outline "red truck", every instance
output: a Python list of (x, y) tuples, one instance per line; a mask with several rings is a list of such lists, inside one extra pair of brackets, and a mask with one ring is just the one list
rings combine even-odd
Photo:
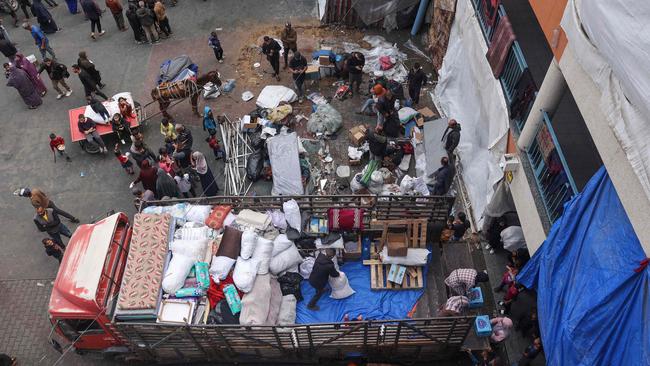
[[(51, 343), (60, 350), (73, 350), (79, 353), (98, 352), (109, 358), (150, 362), (184, 362), (207, 361), (236, 362), (298, 362), (303, 363), (341, 360), (350, 355), (361, 355), (367, 359), (382, 361), (428, 360), (444, 358), (459, 351), (473, 323), (474, 316), (435, 318), (428, 318), (317, 324), (298, 324), (291, 326), (197, 325), (188, 324), (184, 325), (149, 322), (115, 321), (114, 313), (127, 259), (132, 232), (132, 227), (126, 214), (116, 213), (95, 223), (79, 226), (70, 240), (53, 287), (48, 310), (53, 329)], [(379, 203), (374, 196), (362, 201), (363, 196), (350, 196), (352, 204), (364, 207), (370, 214), (368, 220), (377, 215), (390, 215), (391, 210), (413, 210), (414, 202), (411, 197), (401, 202), (393, 196), (390, 208)], [(221, 203), (226, 200), (235, 207), (249, 207), (256, 209), (281, 207), (282, 201), (275, 197), (254, 197), (218, 198), (209, 198)], [(295, 198), (303, 208), (318, 213), (326, 202), (342, 204), (346, 197), (303, 196)], [(442, 206), (433, 196), (429, 202), (418, 201), (417, 207), (431, 207), (429, 211), (420, 208), (417, 215), (429, 217)], [(442, 209), (440, 217), (446, 216)]]

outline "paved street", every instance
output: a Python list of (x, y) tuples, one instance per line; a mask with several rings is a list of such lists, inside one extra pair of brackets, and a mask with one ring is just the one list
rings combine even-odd
[[(34, 210), (27, 199), (13, 196), (12, 191), (22, 186), (37, 187), (48, 193), (58, 206), (87, 222), (112, 209), (133, 213), (132, 197), (128, 186), (132, 178), (126, 175), (112, 154), (94, 156), (84, 153), (78, 145), (69, 143), (68, 110), (84, 104), (83, 88), (74, 73), (69, 80), (73, 95), (58, 101), (45, 72), (43, 76), (49, 91), (42, 106), (35, 110), (28, 110), (14, 89), (0, 85), (0, 149), (2, 185), (0, 192), (0, 220), (3, 224), (0, 282), (0, 351), (17, 356), (23, 365), (52, 365), (59, 356), (46, 343), (49, 328), (46, 313), (52, 279), (56, 276), (57, 261), (45, 255), (40, 240), (47, 235), (37, 231), (32, 220)], [(70, 15), (63, 1), (51, 12), (62, 31), (50, 36), (50, 41), (60, 61), (69, 67), (76, 62), (78, 51), (85, 50), (101, 72), (106, 86), (104, 92), (109, 95), (128, 90), (144, 104), (150, 100), (149, 93), (154, 84), (160, 63), (165, 59), (187, 53), (203, 72), (218, 67), (224, 79), (237, 78), (239, 52), (253, 30), (272, 25), (280, 25), (288, 19), (309, 21), (316, 13), (316, 0), (267, 1), (241, 0), (180, 0), (176, 7), (166, 6), (174, 36), (154, 46), (134, 44), (132, 31), (118, 32), (110, 13), (105, 13), (101, 23), (108, 33), (96, 41), (89, 39), (90, 25), (81, 14)], [(198, 119), (190, 116), (189, 102), (173, 108), (172, 114), (182, 123), (190, 125), (195, 136), (195, 148), (209, 152)], [(39, 54), (28, 31), (11, 26), (11, 17), (1, 14), (13, 40), (25, 55)], [(59, 160), (54, 164), (47, 137), (52, 132), (62, 135), (67, 141), (67, 149), (73, 161), (69, 163)], [(244, 90), (238, 85), (232, 99), (222, 98), (209, 103), (220, 112), (254, 109), (254, 102), (247, 105), (235, 101)], [(226, 63), (217, 64), (207, 42), (209, 31), (217, 27), (222, 28), (220, 35), (225, 51)], [(159, 118), (154, 118), (145, 130), (146, 142), (157, 150), (162, 140), (158, 130)], [(92, 364), (92, 358), (67, 355), (61, 365)], [(220, 165), (213, 163), (212, 168), (216, 175), (221, 177)], [(65, 221), (72, 231), (76, 226)]]

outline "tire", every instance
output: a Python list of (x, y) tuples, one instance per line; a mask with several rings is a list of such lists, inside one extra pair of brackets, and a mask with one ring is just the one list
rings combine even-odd
[(100, 153), (100, 150), (98, 146), (94, 144), (92, 144), (85, 140), (84, 140), (79, 141), (79, 142), (82, 149), (83, 150), (87, 153), (92, 154), (96, 154)]

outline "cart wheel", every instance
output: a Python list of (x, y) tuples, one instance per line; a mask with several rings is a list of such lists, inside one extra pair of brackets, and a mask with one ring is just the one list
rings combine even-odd
[(80, 143), (82, 149), (86, 152), (90, 154), (98, 154), (100, 151), (99, 147), (95, 144), (90, 143), (86, 140), (82, 140), (78, 142)]

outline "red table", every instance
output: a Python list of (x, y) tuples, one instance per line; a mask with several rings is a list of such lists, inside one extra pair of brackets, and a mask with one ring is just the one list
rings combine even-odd
[[(79, 131), (78, 124), (78, 116), (83, 114), (86, 108), (85, 106), (69, 110), (69, 121), (71, 137), (71, 142), (77, 142), (85, 139), (85, 135)], [(96, 123), (96, 130), (101, 136), (113, 133), (112, 128), (110, 124), (102, 124)], [(129, 117), (125, 119), (129, 122), (131, 128), (139, 127), (139, 122), (137, 117)]]

